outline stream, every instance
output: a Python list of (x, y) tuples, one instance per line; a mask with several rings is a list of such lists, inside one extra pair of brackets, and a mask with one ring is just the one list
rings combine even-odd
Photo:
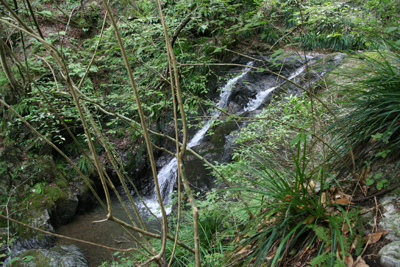
[[(92, 223), (106, 218), (106, 213), (100, 205), (92, 211), (82, 215), (76, 215), (72, 221), (68, 224), (60, 227), (56, 230), (56, 233), (93, 242), (110, 247), (123, 248), (136, 247), (124, 231), (114, 223), (110, 221), (98, 223)], [(177, 162), (175, 157), (164, 159), (164, 162), (158, 162), (163, 166), (158, 172), (158, 177), (164, 204), (170, 203), (170, 194), (172, 193), (177, 173)], [(112, 260), (114, 251), (109, 250), (85, 244), (62, 239), (57, 239), (57, 245), (70, 244), (75, 244), (79, 246), (89, 262), (91, 266), (99, 266), (102, 262)], [(231, 95), (233, 86), (247, 75), (253, 66), (253, 62), (249, 62), (236, 76), (230, 79), (220, 91), (219, 99), (216, 105), (218, 108), (223, 109), (227, 107), (229, 98)], [(209, 113), (209, 119), (205, 122), (202, 128), (192, 137), (188, 143), (188, 147), (193, 147), (199, 145), (209, 129), (218, 118), (221, 113), (220, 109), (215, 109)], [(250, 99), (247, 105), (238, 114), (248, 111), (255, 110), (261, 106), (271, 92), (285, 82), (280, 82), (274, 86), (261, 89), (257, 94), (255, 99)], [(156, 219), (148, 220), (150, 216), (149, 212), (144, 209), (143, 205), (138, 205), (147, 228), (151, 231), (158, 233), (161, 227)], [(130, 221), (118, 200), (115, 196), (112, 199), (113, 214), (118, 218), (126, 222)], [(156, 195), (154, 191), (152, 196), (145, 199), (145, 202), (151, 211), (160, 216), (158, 209), (158, 203)], [(304, 65), (290, 74), (289, 79), (293, 79), (304, 70)], [(126, 196), (123, 196), (124, 202), (128, 204), (129, 202)], [(167, 215), (171, 212), (170, 206), (167, 210)]]

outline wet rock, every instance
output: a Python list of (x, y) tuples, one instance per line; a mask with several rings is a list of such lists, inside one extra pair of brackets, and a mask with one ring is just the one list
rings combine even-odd
[(379, 223), (379, 228), (388, 230), (388, 234), (386, 235), (386, 239), (394, 241), (400, 241), (400, 213), (396, 210), (398, 210), (398, 204), (399, 197), (396, 195), (388, 195), (390, 196), (386, 196), (379, 201), (385, 211), (383, 214), (381, 219)]
[[(97, 204), (97, 200), (93, 193), (90, 189), (86, 182), (81, 179), (81, 177), (76, 177), (73, 182), (74, 188), (74, 193), (78, 200), (78, 204), (76, 208), (76, 213), (83, 213), (91, 209)], [(93, 182), (92, 185), (95, 189), (96, 191), (96, 187)]]
[(238, 124), (234, 121), (228, 121), (230, 122), (225, 122), (217, 126), (214, 131), (212, 135), (210, 140), (216, 149), (224, 150), (225, 141), (225, 137), (233, 131), (237, 129), (238, 129)]
[[(214, 187), (215, 179), (211, 174), (211, 170), (206, 167), (203, 161), (196, 157), (189, 152), (187, 152), (184, 158), (184, 165), (187, 178), (189, 182), (193, 187), (195, 192), (199, 192), (203, 193), (210, 190)], [(207, 160), (208, 162), (221, 161), (223, 154), (224, 150), (220, 148), (216, 148), (210, 143), (203, 143), (193, 148), (191, 148)]]
[(380, 261), (381, 265), (385, 267), (396, 267), (400, 266), (400, 241), (396, 241), (384, 246), (379, 252), (380, 257), (381, 255)]
[(78, 199), (71, 191), (67, 190), (67, 197), (65, 198), (60, 198), (55, 201), (55, 207), (52, 213), (52, 220), (55, 226), (58, 226), (63, 225), (69, 222), (72, 218), (75, 215), (78, 204)]
[[(54, 244), (55, 238), (51, 235), (36, 231), (27, 227), (20, 226), (19, 231), (19, 235), (20, 237), (13, 248), (13, 251), (18, 251), (22, 249), (43, 248), (50, 247)], [(50, 222), (50, 217), (49, 213), (47, 209), (38, 209), (40, 210), (32, 209), (34, 210), (29, 210), (25, 216), (27, 219), (27, 224), (36, 228), (50, 232), (54, 233), (54, 229)]]
[[(34, 249), (26, 250), (22, 251), (15, 256), (20, 258), (14, 262), (9, 266), (16, 267), (85, 267), (89, 266), (86, 259), (78, 247), (74, 245), (62, 245), (60, 246), (56, 246), (50, 249)], [(24, 259), (28, 261), (24, 262)]]

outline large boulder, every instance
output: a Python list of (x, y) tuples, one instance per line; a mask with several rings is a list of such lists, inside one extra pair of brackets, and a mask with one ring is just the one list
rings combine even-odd
[(398, 209), (397, 204), (400, 198), (396, 195), (388, 195), (378, 201), (382, 206), (384, 208), (384, 212), (379, 222), (379, 228), (388, 230), (388, 234), (386, 235), (386, 239), (393, 241), (400, 241), (400, 213), (396, 210)]
[(384, 246), (379, 252), (380, 257), (381, 255), (380, 262), (383, 267), (396, 267), (400, 266), (400, 241), (396, 241)]
[(85, 267), (89, 266), (86, 259), (78, 247), (74, 245), (62, 245), (60, 246), (56, 246), (49, 249), (34, 249), (26, 250), (22, 251), (15, 256), (15, 260), (9, 266), (16, 267)]
[[(12, 250), (15, 251), (20, 251), (23, 249), (29, 249), (46, 248), (51, 247), (54, 243), (55, 239), (52, 235), (40, 232), (24, 226), (19, 226), (18, 233), (19, 237)], [(41, 209), (28, 209), (22, 221), (33, 227), (49, 232), (54, 233), (54, 229), (50, 221), (50, 216), (48, 210), (43, 208)]]

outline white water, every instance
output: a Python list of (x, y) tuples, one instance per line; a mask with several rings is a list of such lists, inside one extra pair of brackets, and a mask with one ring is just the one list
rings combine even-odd
[[(257, 94), (255, 99), (250, 100), (246, 107), (245, 107), (244, 111), (252, 111), (257, 109), (264, 101), (269, 95), (272, 91), (274, 91), (278, 86), (274, 86), (276, 87), (269, 88), (263, 91), (261, 91)], [(306, 66), (304, 66), (299, 68), (287, 79), (290, 80), (296, 77), (304, 71), (305, 67)]]
[[(164, 205), (170, 202), (169, 196), (173, 190), (173, 185), (177, 175), (177, 161), (175, 157), (173, 157), (159, 170), (158, 174), (158, 178), (160, 189), (163, 199)], [(225, 108), (232, 91), (232, 86), (236, 84), (237, 81), (245, 76), (250, 70), (253, 63), (254, 62), (250, 62), (246, 65), (250, 66), (244, 69), (241, 74), (229, 80), (225, 86), (221, 89), (220, 98), (216, 106), (221, 109)], [(194, 136), (187, 144), (188, 147), (192, 147), (198, 145), (214, 122), (218, 117), (221, 113), (221, 110), (216, 109), (211, 112), (210, 118), (204, 125)], [(158, 211), (159, 206), (158, 201), (156, 198), (156, 194), (154, 191), (154, 198), (145, 199), (146, 204), (150, 210), (158, 215), (161, 215)], [(171, 211), (170, 207), (166, 209), (167, 214)], [(143, 209), (145, 207), (140, 207)]]
[[(171, 201), (169, 196), (173, 190), (173, 185), (177, 175), (177, 159), (174, 157), (164, 164), (164, 166), (158, 171), (158, 179), (163, 200), (165, 205)], [(220, 98), (216, 106), (221, 109), (226, 108), (230, 96), (232, 91), (232, 86), (236, 84), (238, 80), (242, 78), (250, 71), (251, 67), (246, 67), (241, 74), (229, 80), (225, 86), (221, 89)], [(219, 109), (214, 109), (211, 113), (210, 118), (188, 143), (187, 147), (192, 147), (199, 144), (209, 129), (221, 113)], [(251, 99), (243, 111), (251, 111), (256, 109), (261, 105), (271, 92), (280, 86), (274, 86), (258, 93), (255, 99)], [(160, 216), (158, 200), (157, 199), (155, 191), (153, 196), (144, 200), (149, 209), (158, 216)], [(304, 71), (305, 67), (301, 67), (294, 72), (288, 79), (290, 80), (294, 78)], [(166, 208), (166, 214), (170, 213), (171, 207)], [(252, 66), (254, 62), (249, 62), (247, 66)], [(144, 206), (140, 208), (144, 211)]]

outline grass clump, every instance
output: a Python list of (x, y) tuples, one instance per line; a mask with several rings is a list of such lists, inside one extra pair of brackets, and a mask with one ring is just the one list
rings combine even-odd
[[(380, 158), (397, 157), (400, 146), (400, 93), (398, 89), (400, 85), (400, 47), (391, 42), (387, 41), (387, 45), (392, 51), (382, 50), (378, 50), (374, 53), (362, 54), (355, 54), (364, 62), (365, 67), (350, 70), (350, 74), (345, 74), (354, 77), (365, 77), (355, 82), (355, 86), (348, 87), (346, 93), (350, 96), (344, 103), (342, 109), (349, 111), (341, 116), (340, 122), (343, 126), (349, 138), (356, 161), (359, 165), (365, 161), (372, 162)], [(347, 143), (346, 138), (338, 123), (333, 123), (328, 129), (335, 137), (333, 140), (333, 145), (342, 156), (349, 161), (351, 156)], [(367, 77), (364, 73), (368, 73)]]

